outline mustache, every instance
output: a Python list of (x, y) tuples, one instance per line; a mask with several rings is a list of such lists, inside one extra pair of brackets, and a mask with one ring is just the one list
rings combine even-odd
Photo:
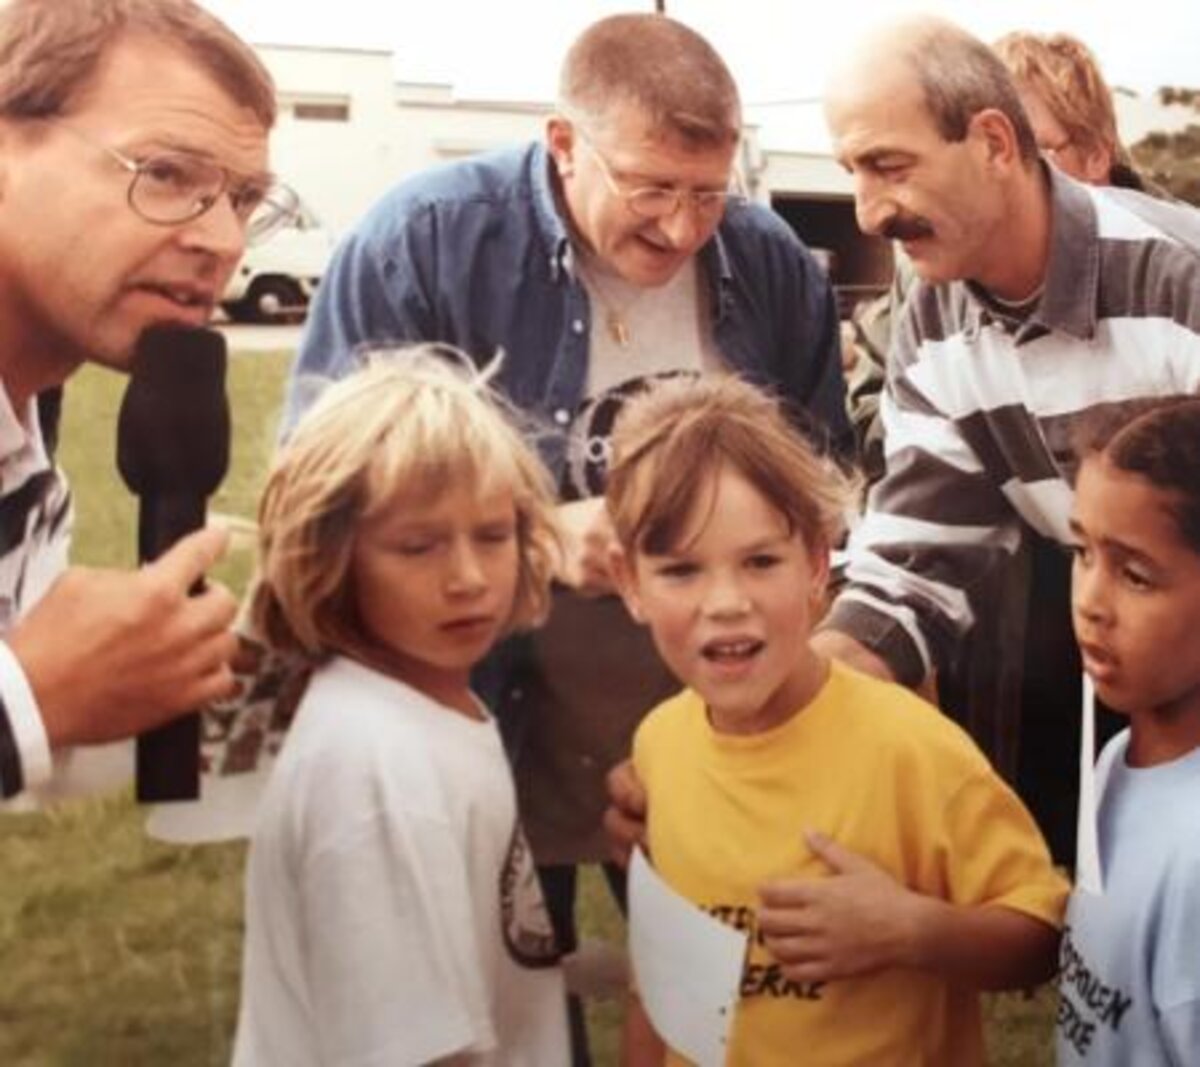
[(886, 222), (881, 228), (881, 235), (888, 239), (904, 241), (934, 236), (934, 230), (932, 224), (924, 217), (912, 215), (895, 215)]

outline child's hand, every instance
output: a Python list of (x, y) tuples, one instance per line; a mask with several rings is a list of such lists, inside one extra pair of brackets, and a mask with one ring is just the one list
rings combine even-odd
[(563, 551), (555, 577), (565, 585), (586, 596), (595, 596), (614, 592), (615, 586), (610, 560), (618, 544), (603, 496), (558, 505), (557, 512), (563, 543)]
[(605, 812), (603, 822), (609, 840), (610, 854), (614, 862), (625, 868), (628, 864), (633, 850), (636, 847), (646, 848), (645, 832), (646, 828), (647, 800), (644, 788), (630, 759), (626, 759), (612, 768), (608, 773), (606, 781), (610, 803)]
[(768, 949), (782, 965), (784, 976), (796, 982), (824, 981), (861, 975), (891, 967), (908, 965), (921, 899), (872, 862), (843, 847), (822, 833), (807, 831), (806, 840), (812, 851), (827, 863), (834, 873), (828, 878), (780, 880), (761, 886), (758, 923)]

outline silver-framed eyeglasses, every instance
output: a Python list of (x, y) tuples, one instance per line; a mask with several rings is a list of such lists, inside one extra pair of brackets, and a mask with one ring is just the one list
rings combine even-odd
[(162, 226), (179, 225), (196, 219), (211, 209), (223, 195), (227, 195), (235, 215), (244, 226), (247, 244), (260, 243), (281, 229), (294, 223), (299, 214), (299, 198), (293, 190), (269, 173), (244, 179), (206, 157), (179, 150), (158, 150), (139, 159), (133, 158), (65, 122), (55, 120), (54, 124), (107, 155), (131, 176), (127, 192), (127, 201), (131, 209), (145, 221)]
[(597, 162), (610, 191), (624, 202), (631, 212), (650, 221), (674, 215), (685, 203), (699, 216), (706, 219), (719, 218), (730, 204), (742, 203), (745, 199), (736, 170), (729, 187), (723, 190), (679, 189), (663, 185), (647, 185), (625, 190), (607, 159), (577, 123), (574, 128)]
[(1039, 144), (1038, 147), (1041, 154), (1048, 158), (1053, 162), (1057, 164), (1063, 154), (1074, 146), (1075, 142), (1069, 135), (1065, 135), (1061, 140), (1053, 144)]

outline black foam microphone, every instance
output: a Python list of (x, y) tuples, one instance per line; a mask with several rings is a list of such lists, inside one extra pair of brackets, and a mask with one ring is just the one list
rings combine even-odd
[[(139, 498), (138, 553), (140, 563), (154, 560), (185, 535), (205, 525), (207, 498), (218, 488), (229, 466), (230, 418), (225, 389), (226, 354), (224, 336), (212, 330), (155, 326), (142, 335), (134, 355), (130, 381), (120, 408), (117, 437), (117, 465), (126, 485)], [(137, 799), (142, 802), (195, 799), (199, 794), (200, 717), (197, 711), (138, 736), (136, 757)]]

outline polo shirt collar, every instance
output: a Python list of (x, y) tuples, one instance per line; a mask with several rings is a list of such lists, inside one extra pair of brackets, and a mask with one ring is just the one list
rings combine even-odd
[(1032, 315), (1032, 320), (1051, 330), (1082, 340), (1094, 338), (1097, 329), (1100, 262), (1098, 219), (1092, 195), (1085, 186), (1043, 163), (1049, 181), (1052, 208), (1050, 249), (1043, 295)]
[(725, 318), (733, 304), (732, 288), (733, 274), (727, 246), (721, 231), (729, 224), (728, 215), (730, 211), (744, 210), (739, 206), (731, 206), (727, 208), (726, 215), (710, 240), (701, 248), (697, 254), (705, 272), (713, 302), (713, 317), (715, 322), (720, 322)]
[(42, 441), (38, 419), (36, 401), (32, 399), (28, 402), (23, 421), (17, 415), (12, 406), (6, 390), (0, 382), (0, 493), (6, 493), (23, 482), (32, 474), (49, 468), (50, 464)]
[[(1095, 334), (1098, 320), (1099, 264), (1098, 225), (1094, 203), (1087, 188), (1042, 161), (1040, 165), (1049, 191), (1051, 206), (1051, 227), (1048, 258), (1041, 295), (1017, 334), (1018, 342), (1042, 336), (1047, 332), (1058, 332), (1080, 340), (1090, 340)], [(962, 283), (970, 295), (966, 315), (966, 332), (975, 336), (994, 316), (986, 291), (975, 282), (968, 280)]]

